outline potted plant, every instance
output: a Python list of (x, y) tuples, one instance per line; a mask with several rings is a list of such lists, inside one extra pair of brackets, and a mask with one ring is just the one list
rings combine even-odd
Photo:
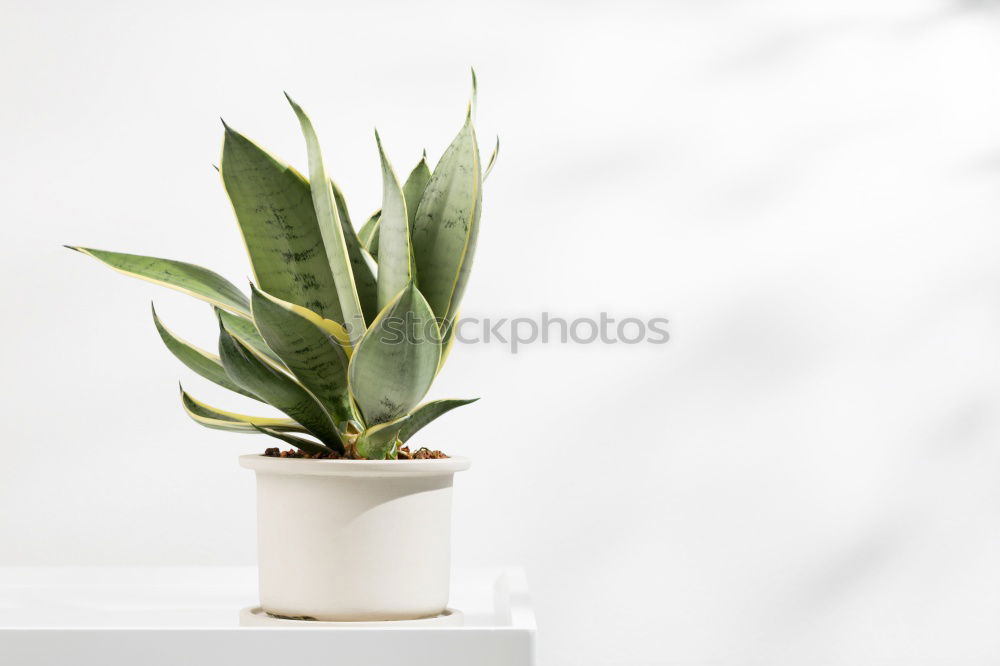
[(153, 311), (153, 322), (166, 347), (191, 370), (228, 390), (278, 408), (287, 418), (258, 417), (213, 407), (180, 390), (186, 414), (202, 426), (231, 432), (261, 434), (279, 441), (262, 455), (241, 455), (239, 464), (256, 472), (261, 608), (275, 616), (333, 621), (415, 619), (443, 613), (448, 599), (452, 475), (469, 467), (469, 460), (413, 446), (410, 439), (432, 420), (473, 400), (438, 400), (420, 404), (454, 343), (457, 317), (475, 251), (482, 204), (482, 183), (496, 157), (483, 172), (473, 124), (476, 85), (473, 73), (473, 97), (461, 129), (431, 172), (425, 155), (401, 185), (376, 134), (383, 186), (382, 207), (355, 232), (343, 195), (325, 169), (316, 133), (306, 113), (289, 97), (307, 144), (309, 180), (225, 123), (220, 174), (244, 240), (254, 275), (249, 296), (218, 274), (191, 263), (71, 246), (120, 272), (181, 291), (212, 304), (219, 328), (218, 354), (198, 348), (171, 332)]

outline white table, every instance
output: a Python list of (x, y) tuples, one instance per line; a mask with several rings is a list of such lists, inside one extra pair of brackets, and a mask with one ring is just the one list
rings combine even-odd
[(463, 626), (386, 627), (240, 627), (240, 610), (256, 605), (256, 572), (255, 568), (0, 568), (0, 664), (7, 666), (292, 666), (351, 666), (533, 666), (535, 625), (523, 572), (514, 568), (459, 571), (454, 574), (450, 606), (463, 612)]

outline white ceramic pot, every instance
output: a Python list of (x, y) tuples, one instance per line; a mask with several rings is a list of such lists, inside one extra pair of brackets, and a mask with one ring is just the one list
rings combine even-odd
[(467, 458), (390, 461), (292, 459), (247, 455), (240, 457), (240, 465), (255, 471), (257, 480), (259, 587), (261, 608), (270, 614), (288, 617), (305, 617), (326, 621), (359, 621), (404, 620), (437, 616), (446, 609), (449, 594), (452, 475), (471, 466)]

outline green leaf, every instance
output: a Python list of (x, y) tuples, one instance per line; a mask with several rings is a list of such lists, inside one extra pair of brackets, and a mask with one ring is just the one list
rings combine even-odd
[(378, 304), (380, 309), (389, 304), (406, 285), (415, 279), (413, 268), (413, 259), (410, 238), (410, 226), (408, 221), (406, 204), (403, 191), (389, 161), (385, 155), (379, 136), (376, 130), (376, 139), (380, 156), (383, 184), (383, 198), (379, 226)]
[(320, 443), (305, 438), (287, 434), (275, 429), (254, 425), (255, 430), (259, 432), (280, 440), (297, 448), (304, 452), (313, 454), (324, 453), (331, 453), (332, 449)]
[[(340, 221), (332, 188), (322, 158), (319, 142), (311, 121), (299, 105), (286, 94), (287, 99), (298, 117), (307, 146), (312, 200), (322, 236), (323, 244), (336, 286), (336, 291), (343, 316), (341, 320), (348, 332), (352, 345), (356, 345), (365, 332), (365, 320), (356, 288), (343, 228)], [(275, 293), (262, 286), (268, 293)]]
[(370, 244), (378, 237), (378, 224), (381, 212), (380, 210), (372, 214), (364, 224), (358, 234), (359, 240), (364, 248), (371, 254)]
[(325, 238), (314, 210), (309, 183), (293, 168), (269, 154), (256, 144), (226, 125), (221, 168), (222, 179), (237, 218), (252, 266), (256, 284), (277, 297), (309, 308), (324, 317), (338, 321), (343, 320), (334, 277), (324, 249)]
[(412, 228), (416, 215), (420, 200), (432, 176), (431, 170), (426, 162), (426, 153), (411, 172), (402, 188), (405, 200), (409, 223)]
[(215, 408), (193, 398), (181, 386), (180, 391), (183, 406), (188, 415), (197, 422), (206, 427), (233, 432), (254, 434), (255, 426), (264, 427), (280, 431), (307, 432), (302, 426), (291, 419), (252, 416), (228, 411)]
[(415, 218), (412, 239), (419, 286), (435, 314), (443, 321), (442, 328), (446, 328), (455, 317), (468, 280), (477, 241), (482, 199), (482, 178), (478, 148), (471, 120), (467, 121), (439, 161), (420, 201)]
[(213, 271), (189, 263), (148, 256), (113, 252), (74, 246), (64, 246), (70, 249), (92, 257), (102, 262), (120, 273), (172, 288), (231, 311), (249, 314), (249, 302), (246, 296), (233, 284)]
[(221, 318), (226, 328), (234, 335), (250, 346), (256, 351), (278, 364), (282, 364), (281, 359), (268, 346), (261, 335), (252, 319), (239, 315), (235, 315), (217, 308), (215, 308), (216, 315)]
[(442, 338), (442, 353), (438, 368), (438, 372), (440, 372), (451, 353), (456, 337), (456, 332), (460, 315), (456, 313), (456, 316), (444, 331)]
[(482, 178), (483, 182), (487, 179), (491, 172), (495, 164), (497, 158), (500, 145), (499, 137), (497, 137), (495, 146), (491, 155), (489, 159)]
[(440, 416), (458, 407), (475, 402), (479, 399), (447, 399), (430, 402), (422, 405), (412, 412), (399, 433), (399, 439), (404, 443), (410, 439), (415, 433)]
[(424, 397), (432, 382), (439, 364), (441, 352), (440, 333), (433, 313), (421, 294), (411, 282), (380, 314), (354, 350), (349, 369), (350, 391), (368, 427), (390, 421), (408, 413)]
[(329, 325), (338, 326), (335, 322), (324, 320), (310, 310), (275, 298), (253, 287), (251, 299), (254, 318), (265, 340), (295, 376), (320, 402), (333, 416), (337, 423), (353, 419), (350, 403), (347, 375), (349, 361), (340, 341), (329, 332)]
[[(420, 199), (431, 177), (431, 173), (426, 161), (426, 154), (411, 172), (402, 188), (407, 211), (408, 222), (410, 226), (411, 234), (414, 220)], [(365, 248), (374, 259), (378, 262), (380, 238), (379, 233), (381, 210), (374, 213), (365, 223), (359, 233), (359, 238)]]
[(273, 366), (228, 332), (220, 320), (219, 356), (228, 375), (236, 383), (245, 389), (254, 393), (270, 404), (288, 415), (328, 446), (339, 451), (343, 451), (343, 442), (332, 419), (315, 397), (288, 375)]
[(471, 98), (470, 100), (468, 114), (470, 118), (474, 119), (477, 111), (478, 85), (477, 77), (474, 68), (470, 68), (471, 74)]
[(363, 247), (352, 225), (344, 196), (335, 182), (331, 181), (331, 188), (333, 192), (343, 232), (358, 296), (366, 322), (373, 321), (379, 312), (377, 298), (377, 285), (375, 276), (370, 265), (364, 256)]
[(199, 375), (223, 387), (251, 398), (260, 400), (252, 393), (245, 390), (230, 380), (224, 369), (218, 356), (210, 353), (180, 338), (164, 326), (157, 314), (153, 306), (152, 313), (155, 326), (166, 347), (185, 365)]
[(395, 459), (397, 451), (397, 441), (399, 432), (406, 425), (409, 417), (404, 417), (393, 421), (376, 425), (366, 429), (358, 439), (355, 445), (358, 454), (365, 459), (374, 460)]
[(381, 225), (381, 211), (379, 211), (374, 227), (374, 234), (371, 239), (369, 244), (366, 248), (373, 259), (377, 262), (379, 255), (379, 250), (380, 236), (379, 229)]

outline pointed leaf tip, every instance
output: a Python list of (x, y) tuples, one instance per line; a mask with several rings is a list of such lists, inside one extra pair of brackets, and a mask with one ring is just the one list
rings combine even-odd
[(488, 178), (497, 160), (500, 144), (499, 136), (497, 136), (495, 146), (490, 157), (482, 177), (484, 182)]
[(474, 68), (470, 67), (472, 81), (471, 98), (469, 104), (467, 115), (467, 121), (471, 122), (472, 118), (476, 113), (478, 104), (477, 100), (478, 94), (478, 86), (477, 77)]
[(234, 285), (217, 273), (197, 265), (184, 262), (149, 256), (106, 251), (82, 247), (71, 248), (92, 257), (109, 267), (123, 274), (175, 289), (194, 297), (239, 313), (247, 313), (249, 304), (244, 294)]
[(286, 92), (283, 91), (284, 96), (291, 106), (296, 114), (301, 118), (305, 114), (299, 104)]
[(405, 443), (425, 426), (444, 414), (458, 407), (477, 402), (478, 398), (472, 399), (448, 399), (435, 401), (422, 405), (411, 412), (407, 421), (399, 433), (399, 439)]
[[(354, 264), (348, 244), (347, 231), (353, 232), (353, 228), (345, 229), (347, 216), (341, 219), (337, 195), (324, 165), (318, 138), (311, 121), (304, 111), (289, 99), (298, 118), (307, 148), (311, 197), (321, 233), (324, 251), (332, 273), (344, 325), (351, 337), (352, 345), (356, 345), (366, 330), (366, 321), (355, 279)], [(361, 266), (365, 265), (358, 248), (356, 256)]]
[(466, 287), (477, 241), (482, 207), (480, 157), (473, 123), (469, 118), (439, 160), (419, 201), (412, 225), (411, 237), (419, 287), (438, 317), (443, 318), (446, 330), (456, 314)]

